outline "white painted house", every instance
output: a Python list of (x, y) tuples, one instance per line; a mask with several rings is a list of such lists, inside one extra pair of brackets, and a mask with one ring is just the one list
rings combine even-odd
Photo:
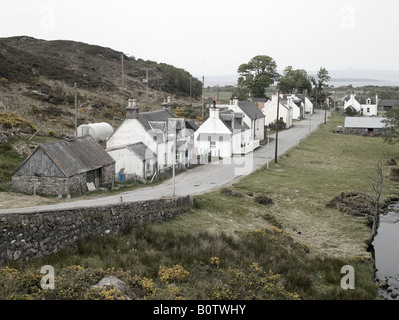
[(363, 97), (355, 96), (357, 95), (353, 92), (352, 92), (350, 97), (345, 101), (344, 106), (344, 112), (347, 113), (357, 113), (358, 115), (369, 116), (377, 116), (378, 106), (378, 96), (372, 97)]
[(253, 102), (249, 100), (245, 101), (238, 101), (238, 99), (233, 99), (228, 107), (228, 108), (234, 112), (241, 112), (245, 114), (244, 121), (247, 124), (251, 131), (251, 140), (257, 140), (261, 141), (265, 139), (265, 116), (256, 106)]
[[(173, 166), (175, 159), (182, 164), (188, 161), (186, 157), (191, 154), (184, 148), (194, 145), (188, 141), (184, 119), (178, 119), (166, 108), (160, 110), (148, 112), (140, 112), (135, 100), (129, 98), (129, 103), (126, 109), (126, 119), (121, 125), (107, 141), (107, 151), (112, 153), (113, 150), (124, 148), (140, 143), (144, 144), (149, 149), (147, 155), (153, 153), (156, 157), (156, 166), (151, 165), (150, 171), (154, 168), (158, 170)], [(124, 171), (127, 174), (143, 175), (141, 169), (133, 166), (131, 172)], [(116, 164), (116, 167), (122, 167)], [(133, 151), (129, 150), (124, 153)], [(193, 133), (190, 139), (192, 140)]]
[(293, 122), (293, 108), (288, 105), (288, 101), (282, 97), (282, 95), (278, 98), (277, 92), (272, 95), (272, 99), (266, 102), (262, 111), (265, 116), (265, 125), (267, 126), (272, 123), (274, 123), (277, 119), (277, 104), (279, 104), (279, 120), (283, 120), (287, 128), (291, 127)]
[(107, 150), (108, 154), (112, 156), (115, 161), (115, 173), (122, 173), (127, 176), (126, 179), (138, 178), (141, 180), (146, 181), (150, 177), (154, 175), (157, 171), (157, 155), (150, 150), (144, 143), (140, 142), (120, 147), (116, 147), (112, 149)]
[(198, 129), (194, 134), (195, 144), (198, 154), (203, 155), (211, 154), (212, 156), (227, 157), (231, 157), (235, 154), (245, 154), (252, 151), (259, 146), (259, 140), (253, 141), (251, 138), (251, 130), (244, 120), (245, 114), (241, 112), (235, 112), (230, 109), (222, 109), (214, 105), (209, 108), (209, 117)]

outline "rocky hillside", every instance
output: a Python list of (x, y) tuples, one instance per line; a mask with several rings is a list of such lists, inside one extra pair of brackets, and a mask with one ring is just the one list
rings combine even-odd
[[(135, 97), (142, 111), (159, 109), (166, 96), (171, 96), (175, 105), (187, 105), (191, 101), (196, 105), (200, 100), (202, 83), (195, 78), (192, 80), (190, 100), (190, 75), (187, 71), (166, 64), (129, 57), (122, 53), (108, 48), (77, 42), (60, 40), (48, 41), (22, 36), (23, 37), (0, 38), (0, 113), (15, 113), (38, 127), (41, 132), (71, 135), (74, 129), (75, 101), (75, 93), (74, 84), (77, 83), (78, 109), (78, 124), (105, 121), (117, 127), (119, 119), (124, 117), (124, 110), (130, 97)], [(143, 81), (146, 76), (145, 68), (150, 68), (147, 100), (147, 86)]]

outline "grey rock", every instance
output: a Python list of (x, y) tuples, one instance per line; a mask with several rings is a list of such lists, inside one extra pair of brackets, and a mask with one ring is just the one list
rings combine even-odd
[(123, 297), (127, 300), (131, 300), (132, 298), (132, 294), (130, 289), (127, 284), (123, 281), (113, 276), (108, 276), (99, 281), (97, 284), (92, 286), (92, 288), (101, 288), (109, 286), (112, 286), (121, 293)]

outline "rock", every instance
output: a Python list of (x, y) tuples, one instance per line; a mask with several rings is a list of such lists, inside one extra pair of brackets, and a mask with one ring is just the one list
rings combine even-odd
[(391, 297), (394, 299), (396, 299), (398, 295), (398, 293), (391, 293)]
[(385, 289), (389, 287), (388, 283), (388, 279), (386, 277), (378, 279), (378, 287), (381, 288)]
[(109, 277), (105, 277), (97, 283), (98, 284), (92, 286), (92, 288), (102, 288), (108, 286), (112, 286), (121, 293), (123, 297), (127, 300), (132, 300), (132, 296), (131, 291), (128, 285), (123, 281), (113, 276), (107, 276)]

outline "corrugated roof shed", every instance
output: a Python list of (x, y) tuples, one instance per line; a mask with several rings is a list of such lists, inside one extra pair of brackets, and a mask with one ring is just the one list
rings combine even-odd
[(385, 119), (382, 117), (345, 117), (345, 125), (344, 123), (345, 128), (383, 128), (385, 127), (385, 123), (381, 122)]
[(98, 169), (104, 166), (116, 162), (98, 143), (92, 136), (85, 136), (69, 140), (65, 140), (52, 143), (41, 143), (32, 153), (14, 172), (18, 171), (35, 152), (40, 149), (46, 154), (67, 177), (69, 177), (86, 172)]

